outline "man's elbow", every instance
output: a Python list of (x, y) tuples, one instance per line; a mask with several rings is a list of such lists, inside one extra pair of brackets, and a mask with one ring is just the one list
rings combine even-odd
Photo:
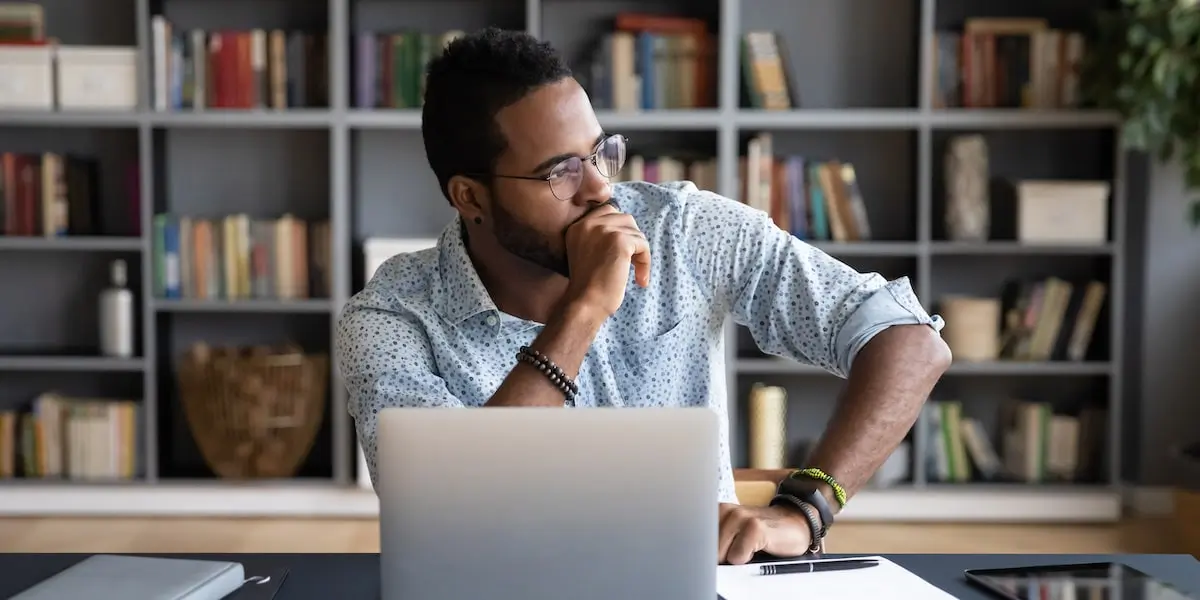
[(931, 370), (932, 374), (939, 378), (948, 370), (952, 363), (953, 357), (950, 347), (938, 333), (927, 326), (922, 326), (924, 335), (920, 336), (922, 340), (917, 350), (925, 359)]
[(950, 348), (934, 328), (925, 324), (898, 324), (889, 326), (875, 334), (864, 346), (854, 362), (880, 366), (889, 365), (902, 368), (914, 375), (936, 381), (948, 370), (951, 365), (953, 358)]
[(901, 356), (909, 358), (905, 362), (919, 367), (925, 376), (931, 377), (935, 380), (941, 377), (950, 367), (953, 359), (951, 349), (938, 332), (928, 325), (901, 325), (888, 328), (883, 333), (893, 332), (897, 339), (897, 349)]

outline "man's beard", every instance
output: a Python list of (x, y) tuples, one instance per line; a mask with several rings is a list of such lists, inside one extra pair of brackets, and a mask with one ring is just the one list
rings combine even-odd
[(566, 277), (570, 275), (569, 266), (565, 253), (556, 252), (544, 236), (518, 220), (498, 203), (493, 203), (493, 233), (499, 244), (509, 252), (525, 260)]

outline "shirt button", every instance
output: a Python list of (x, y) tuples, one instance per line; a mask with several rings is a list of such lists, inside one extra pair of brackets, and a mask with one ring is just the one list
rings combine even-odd
[(487, 325), (492, 326), (496, 325), (497, 324), (497, 320), (495, 316), (493, 315), (489, 315), (486, 319), (486, 321)]

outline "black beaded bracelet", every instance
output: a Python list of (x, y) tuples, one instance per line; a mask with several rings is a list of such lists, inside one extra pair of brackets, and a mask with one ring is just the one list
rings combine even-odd
[(536, 368), (549, 378), (560, 390), (565, 395), (567, 404), (573, 404), (575, 396), (578, 392), (578, 386), (554, 362), (539, 352), (526, 346), (522, 346), (517, 355), (517, 359)]
[(536, 358), (529, 354), (521, 353), (517, 357), (519, 361), (529, 364), (543, 373), (560, 391), (564, 396), (564, 403), (569, 406), (573, 406), (575, 393), (572, 390), (571, 383), (554, 373), (545, 362), (540, 361)]
[(565, 383), (573, 395), (578, 393), (578, 386), (562, 371), (560, 367), (549, 358), (538, 351), (527, 346), (522, 346), (519, 351), (525, 355), (529, 356), (536, 360), (539, 366), (544, 366), (549, 373), (552, 373)]

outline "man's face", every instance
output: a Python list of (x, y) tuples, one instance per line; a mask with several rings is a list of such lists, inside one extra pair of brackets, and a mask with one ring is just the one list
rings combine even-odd
[[(570, 157), (587, 157), (593, 152), (603, 133), (585, 92), (572, 77), (547, 85), (500, 111), (495, 118), (507, 142), (507, 150), (498, 158), (494, 171), (497, 175), (544, 177), (561, 161)], [(565, 246), (565, 234), (567, 227), (612, 197), (608, 181), (587, 161), (579, 189), (572, 198), (558, 199), (546, 181), (499, 177), (494, 179), (491, 207), (491, 229), (500, 245), (518, 257), (564, 276), (570, 276)]]

